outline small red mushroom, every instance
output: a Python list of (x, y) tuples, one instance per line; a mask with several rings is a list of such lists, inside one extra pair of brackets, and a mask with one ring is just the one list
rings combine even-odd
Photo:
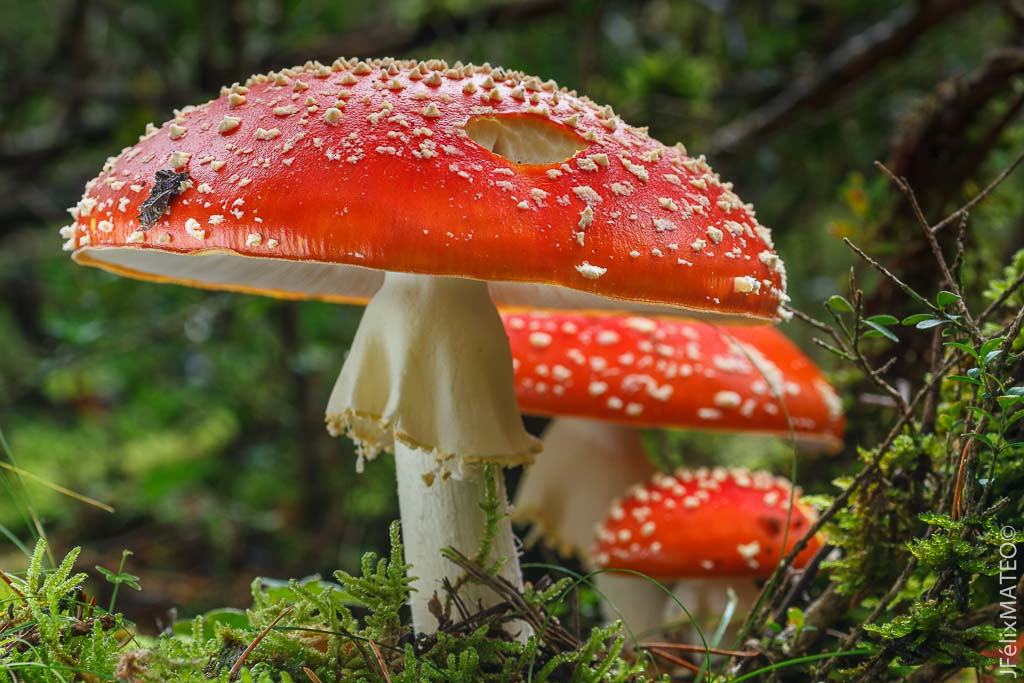
[[(794, 492), (788, 480), (770, 474), (733, 468), (682, 470), (670, 475), (658, 474), (646, 485), (635, 486), (622, 500), (613, 503), (607, 517), (599, 527), (593, 553), (597, 566), (604, 568), (628, 569), (661, 579), (718, 576), (765, 578), (770, 575), (784, 554), (806, 534), (817, 516), (813, 509), (799, 501), (799, 488)], [(797, 557), (794, 566), (802, 567), (821, 546), (822, 539), (815, 535)]]
[[(840, 444), (844, 426), (841, 401), (813, 362), (775, 328), (718, 326), (690, 320), (599, 314), (506, 311), (503, 316), (514, 358), (517, 401), (523, 412), (556, 416), (543, 436), (544, 456), (526, 470), (516, 495), (512, 517), (534, 524), (532, 534), (557, 547), (563, 555), (578, 553), (586, 566), (595, 566), (589, 553), (595, 524), (604, 517), (611, 500), (630, 484), (647, 480), (655, 471), (645, 454), (638, 427), (666, 427), (794, 437), (802, 447), (834, 449)], [(619, 574), (601, 574), (594, 581), (621, 618), (636, 631), (647, 631), (661, 624), (666, 595), (660, 587)], [(757, 593), (752, 581), (730, 580), (722, 585), (706, 580), (695, 590), (700, 600), (686, 599), (692, 607), (713, 604), (727, 586), (747, 599)], [(574, 486), (565, 487), (566, 473), (572, 473)]]
[[(844, 427), (841, 401), (813, 362), (775, 328), (720, 326), (690, 320), (601, 314), (507, 311), (502, 314), (513, 354), (517, 401), (522, 412), (556, 416), (544, 436), (545, 455), (528, 469), (515, 496), (514, 519), (533, 522), (545, 539), (567, 554), (580, 553), (586, 562), (594, 524), (602, 517), (611, 499), (629, 485), (653, 475), (636, 427), (695, 429), (795, 437), (800, 444), (834, 449), (839, 445)], [(564, 488), (564, 473), (575, 472), (577, 487)]]

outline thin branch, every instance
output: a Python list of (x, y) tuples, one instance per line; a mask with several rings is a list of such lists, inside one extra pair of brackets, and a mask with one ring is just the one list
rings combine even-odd
[(711, 140), (711, 154), (733, 154), (752, 141), (763, 142), (764, 136), (781, 128), (794, 120), (793, 113), (802, 108), (822, 107), (834, 101), (843, 89), (869, 75), (875, 67), (886, 61), (900, 57), (913, 48), (918, 39), (934, 27), (979, 4), (978, 0), (926, 0), (922, 2), (906, 3), (887, 17), (860, 33), (851, 37), (823, 60), (821, 67), (813, 73), (793, 79), (792, 84), (758, 109), (716, 131)]
[(933, 235), (952, 223), (956, 220), (965, 216), (976, 206), (982, 201), (1004, 181), (1009, 177), (1024, 160), (1024, 152), (1021, 152), (1008, 167), (1001, 172), (996, 178), (977, 195), (965, 204), (959, 209), (929, 228)]
[(283, 610), (268, 626), (259, 633), (240, 655), (232, 667), (229, 673), (229, 680), (233, 680), (244, 665), (245, 662), (258, 645), (283, 618), (294, 609), (294, 605), (290, 605)]

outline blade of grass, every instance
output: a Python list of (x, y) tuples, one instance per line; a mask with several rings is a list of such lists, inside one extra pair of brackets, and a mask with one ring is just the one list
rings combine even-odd
[(14, 473), (23, 478), (28, 479), (66, 496), (95, 507), (110, 513), (116, 512), (113, 507), (90, 497), (49, 481), (19, 467), (0, 461), (0, 467)]
[[(35, 535), (35, 540), (47, 540), (46, 535), (39, 518), (35, 511), (28, 491), (20, 477), (16, 477), (21, 490), (20, 495), (11, 485), (6, 476), (0, 476), (0, 482), (15, 503), (29, 532)], [(0, 449), (13, 466), (17, 466), (14, 454), (7, 441), (4, 432), (0, 428)], [(47, 544), (49, 558), (52, 565), (56, 566), (56, 558), (49, 549), (49, 544)], [(26, 556), (31, 556), (31, 552), (26, 552)], [(18, 543), (20, 549), (25, 547)]]
[(772, 671), (808, 662), (835, 658), (867, 655), (871, 654), (871, 651), (865, 650), (852, 650), (845, 651), (804, 656), (769, 665), (743, 675), (732, 680), (731, 683), (737, 683), (748, 680), (755, 680), (762, 675)]

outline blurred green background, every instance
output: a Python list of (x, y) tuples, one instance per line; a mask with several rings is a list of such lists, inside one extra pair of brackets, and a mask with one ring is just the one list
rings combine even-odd
[[(386, 56), (489, 62), (550, 78), (612, 107), (668, 144), (682, 139), (693, 154), (702, 152), (771, 228), (788, 267), (795, 305), (818, 315), (825, 297), (844, 288), (853, 258), (839, 238), (849, 236), (929, 290), (937, 276), (923, 268), (917, 229), (871, 162), (882, 159), (911, 179), (932, 219), (961, 203), (1006, 165), (1024, 141), (1018, 114), (1024, 100), (1021, 3), (962, 0), (566, 0), (357, 0), (55, 1), (0, 4), (0, 424), (19, 467), (117, 507), (113, 515), (4, 474), (8, 488), (0, 500), (0, 525), (26, 540), (32, 535), (25, 517), (27, 495), (59, 554), (72, 545), (85, 545), (84, 566), (116, 567), (122, 547), (135, 551), (128, 570), (141, 575), (144, 589), (118, 604), (146, 630), (166, 621), (174, 606), (185, 616), (215, 605), (246, 605), (253, 575), (284, 577), (355, 568), (362, 552), (385, 546), (387, 523), (398, 515), (390, 459), (381, 457), (357, 477), (350, 443), (326, 436), (322, 410), (358, 321), (360, 309), (316, 303), (296, 303), (135, 282), (76, 266), (61, 251), (57, 230), (107, 156), (134, 142), (146, 123), (168, 120), (173, 108), (213, 98), (221, 86), (258, 72), (315, 59), (329, 63), (337, 56)], [(1024, 245), (1024, 182), (1015, 177), (973, 216), (974, 254), (963, 268), (975, 282), (995, 274), (1008, 253)], [(678, 435), (651, 441), (690, 463), (724, 453), (727, 460), (787, 469), (785, 444)], [(844, 391), (851, 414), (851, 442), (870, 442), (879, 410), (852, 385)], [(845, 460), (812, 460), (799, 479), (807, 489), (822, 491)], [(13, 543), (0, 540), (0, 567), (19, 570), (25, 562)], [(806, 331), (792, 324), (784, 329), (811, 352)], [(903, 359), (911, 369), (922, 350), (906, 345)], [(879, 306), (891, 300), (883, 289), (872, 296)], [(553, 559), (537, 549), (527, 559)]]

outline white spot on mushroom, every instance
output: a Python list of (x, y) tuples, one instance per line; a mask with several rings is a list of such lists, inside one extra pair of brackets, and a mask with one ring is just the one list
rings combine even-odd
[(733, 291), (737, 293), (758, 293), (760, 289), (761, 285), (760, 281), (750, 276), (738, 276), (734, 278), (733, 287)]
[(746, 560), (752, 560), (760, 553), (761, 549), (760, 543), (756, 540), (746, 544), (738, 544), (736, 548), (737, 552)]
[(590, 205), (587, 205), (580, 213), (580, 217), (578, 223), (579, 228), (585, 229), (591, 225), (594, 217), (594, 213)]
[(330, 107), (323, 113), (323, 121), (328, 125), (337, 125), (343, 117), (341, 110), (336, 107)]
[(586, 261), (583, 262), (583, 263), (575, 267), (579, 274), (588, 279), (597, 279), (604, 275), (607, 271), (607, 269), (599, 266), (593, 265)]
[(185, 223), (186, 232), (191, 236), (197, 239), (206, 239), (206, 231), (195, 218), (189, 217)]
[(713, 398), (713, 401), (716, 406), (723, 407), (736, 407), (741, 404), (742, 398), (737, 392), (733, 391), (724, 390), (716, 393)]
[(546, 348), (551, 344), (552, 338), (550, 334), (540, 331), (530, 333), (529, 338), (530, 345), (536, 348)]
[(171, 167), (171, 168), (176, 170), (185, 166), (191, 157), (191, 153), (174, 150), (170, 155), (168, 159), (168, 163)]

